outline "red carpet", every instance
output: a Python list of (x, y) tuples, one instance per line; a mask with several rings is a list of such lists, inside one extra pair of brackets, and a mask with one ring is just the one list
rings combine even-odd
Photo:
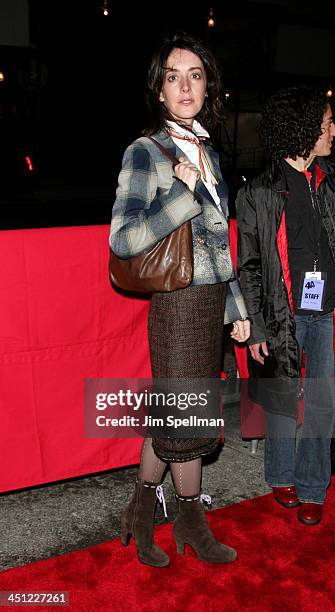
[(236, 548), (239, 556), (236, 562), (227, 566), (213, 566), (199, 562), (189, 548), (184, 557), (177, 555), (172, 537), (172, 524), (156, 527), (156, 540), (171, 557), (170, 567), (160, 569), (150, 568), (137, 562), (133, 541), (127, 549), (121, 545), (119, 539), (84, 550), (75, 552), (0, 573), (0, 590), (45, 591), (65, 590), (70, 592), (70, 611), (128, 611), (159, 612), (192, 610), (201, 612), (234, 611), (281, 611), (330, 612), (335, 611), (335, 523), (334, 519), (335, 491), (334, 481), (329, 490), (322, 523), (313, 527), (303, 526), (296, 521), (296, 510), (283, 509), (268, 495), (208, 513), (210, 522), (217, 537)]

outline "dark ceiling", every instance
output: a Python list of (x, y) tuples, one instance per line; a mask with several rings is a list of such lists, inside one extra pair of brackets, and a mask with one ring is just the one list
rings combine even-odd
[[(153, 50), (165, 34), (184, 29), (206, 40), (220, 60), (225, 86), (233, 90), (239, 90), (240, 99), (254, 100), (256, 106), (261, 103), (267, 91), (284, 80), (309, 80), (329, 85), (335, 78), (335, 49), (328, 49), (326, 40), (335, 40), (331, 32), (335, 30), (335, 1), (323, 1), (319, 10), (316, 2), (305, 1), (267, 0), (255, 2), (251, 0), (236, 0), (206, 3), (190, 1), (168, 2), (109, 2), (110, 14), (107, 18), (102, 15), (103, 0), (30, 0), (30, 41), (39, 49), (47, 70), (47, 81), (41, 93), (41, 125), (48, 126), (48, 138), (72, 138), (81, 152), (87, 150), (92, 157), (99, 155), (99, 147), (104, 146), (103, 157), (108, 160), (114, 155), (119, 160), (120, 152), (126, 143), (139, 132), (143, 125), (145, 115), (144, 94), (147, 66)], [(216, 23), (214, 28), (207, 28), (209, 8), (213, 8)], [(290, 37), (292, 48), (286, 43), (286, 37)], [(291, 62), (295, 69), (290, 71)], [(332, 61), (326, 61), (328, 54)]]

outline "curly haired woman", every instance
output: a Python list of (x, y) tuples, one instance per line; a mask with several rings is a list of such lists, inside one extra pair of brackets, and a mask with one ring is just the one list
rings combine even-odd
[[(305, 525), (316, 525), (321, 521), (323, 505), (330, 479), (330, 444), (334, 423), (334, 379), (333, 312), (335, 304), (335, 178), (333, 165), (325, 158), (330, 155), (335, 131), (331, 107), (324, 92), (304, 87), (292, 87), (278, 92), (270, 98), (265, 108), (260, 128), (260, 134), (271, 159), (271, 167), (245, 187), (239, 194), (237, 205), (239, 233), (239, 265), (241, 286), (252, 323), (252, 333), (249, 342), (254, 375), (263, 378), (259, 396), (266, 410), (267, 431), (265, 450), (265, 478), (273, 489), (275, 499), (286, 508), (298, 507), (298, 520)], [(297, 409), (302, 350), (305, 354), (304, 419), (297, 441)]]

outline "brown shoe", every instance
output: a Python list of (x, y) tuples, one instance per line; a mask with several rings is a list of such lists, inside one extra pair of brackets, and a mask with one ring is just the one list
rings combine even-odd
[(183, 497), (177, 496), (178, 506), (179, 511), (177, 517), (174, 522), (173, 532), (178, 554), (184, 554), (185, 544), (191, 545), (200, 560), (212, 563), (230, 563), (236, 559), (237, 555), (236, 551), (232, 548), (218, 542), (215, 538), (208, 524), (200, 495), (189, 497)]
[(299, 506), (300, 502), (296, 494), (294, 485), (286, 487), (272, 487), (274, 497), (277, 502), (286, 508), (293, 508)]
[(157, 500), (157, 484), (148, 482), (138, 479), (136, 483), (136, 489), (130, 502), (123, 512), (121, 519), (121, 543), (127, 547), (133, 535), (137, 549), (138, 558), (142, 563), (156, 567), (163, 567), (169, 565), (169, 557), (165, 552), (155, 545), (153, 540), (154, 518), (155, 508)]
[(302, 502), (300, 507), (298, 511), (298, 520), (302, 523), (308, 525), (315, 525), (320, 523), (321, 521), (323, 509), (323, 505), (321, 504), (310, 502)]

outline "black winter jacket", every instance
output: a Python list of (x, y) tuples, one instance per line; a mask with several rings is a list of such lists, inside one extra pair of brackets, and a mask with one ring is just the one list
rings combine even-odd
[[(283, 393), (284, 388), (291, 395), (291, 399), (295, 397), (296, 381), (300, 374), (299, 350), (295, 336), (295, 324), (293, 312), (284, 207), (288, 193), (288, 188), (282, 167), (279, 165), (254, 179), (239, 191), (236, 206), (239, 236), (238, 241), (238, 271), (241, 287), (248, 313), (252, 323), (252, 333), (248, 344), (266, 340), (270, 356), (265, 359), (264, 366), (252, 362), (252, 375), (268, 379), (272, 377), (278, 378), (276, 385), (282, 380), (283, 384), (273, 398), (276, 406), (268, 406), (271, 411), (293, 414), (297, 409)], [(327, 232), (331, 252), (335, 263), (335, 176), (333, 164), (324, 158), (317, 158), (316, 163), (324, 176), (318, 190), (322, 211), (322, 222)], [(278, 405), (278, 393), (282, 398)], [(267, 404), (272, 404), (271, 397)], [(271, 382), (272, 390), (275, 384)]]

